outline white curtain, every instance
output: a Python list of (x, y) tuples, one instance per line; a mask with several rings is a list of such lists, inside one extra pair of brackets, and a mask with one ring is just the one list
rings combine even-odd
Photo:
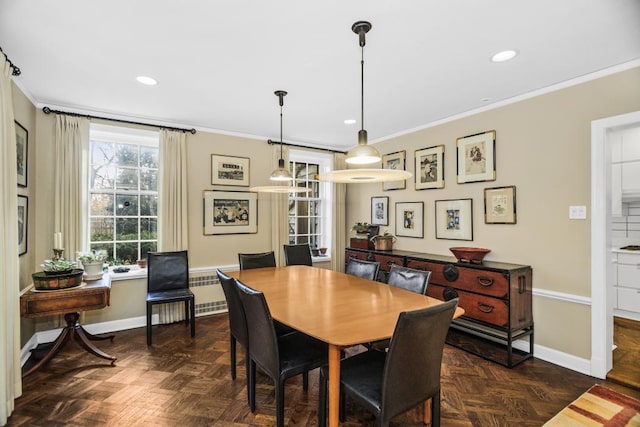
[(74, 259), (77, 251), (86, 250), (85, 245), (87, 241), (87, 202), (89, 135), (89, 119), (65, 115), (56, 115), (54, 190), (54, 232), (61, 232), (63, 237), (64, 256), (68, 259)]
[(0, 136), (0, 150), (3, 154), (0, 158), (0, 189), (2, 193), (0, 200), (0, 344), (0, 425), (5, 425), (14, 408), (14, 400), (22, 394), (20, 348), (19, 283), (19, 257), (17, 223), (17, 177), (16, 146), (11, 81), (12, 70), (4, 55), (0, 53)]
[[(345, 202), (346, 196), (346, 184), (334, 184), (333, 192), (334, 198), (332, 209), (333, 223), (331, 266), (332, 270), (337, 271), (344, 271), (345, 255), (344, 256), (345, 245), (345, 241), (347, 233), (346, 222), (346, 206)], [(343, 170), (347, 167), (344, 154), (335, 152), (333, 166), (334, 170)]]
[[(271, 193), (272, 213), (271, 217), (272, 249), (275, 253), (276, 265), (285, 265), (284, 252), (283, 245), (289, 244), (288, 215), (289, 197), (288, 193)], [(274, 169), (278, 167), (278, 162), (280, 158), (280, 154), (281, 146), (273, 144), (272, 154)], [(284, 160), (285, 168), (289, 168), (289, 148), (283, 145), (282, 150), (282, 157)]]
[[(185, 133), (177, 131), (161, 130), (160, 135), (159, 166), (159, 184), (158, 251), (179, 251), (188, 249), (188, 223), (187, 200), (187, 164), (186, 137)], [(184, 303), (159, 304), (160, 323), (173, 323), (184, 319)]]

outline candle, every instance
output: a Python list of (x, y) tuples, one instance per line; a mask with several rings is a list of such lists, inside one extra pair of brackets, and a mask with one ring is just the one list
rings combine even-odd
[(62, 243), (62, 233), (60, 232), (55, 232), (54, 235), (54, 249), (61, 249), (63, 248)]

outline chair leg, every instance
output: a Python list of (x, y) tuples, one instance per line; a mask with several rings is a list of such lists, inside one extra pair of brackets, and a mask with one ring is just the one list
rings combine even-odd
[(248, 349), (245, 348), (245, 368), (246, 372), (245, 377), (246, 375), (247, 399), (248, 403), (250, 404), (252, 398), (252, 394), (255, 402), (255, 380), (253, 383), (253, 390), (250, 386), (249, 382), (251, 360), (249, 354)]
[(249, 396), (249, 405), (251, 413), (255, 412), (256, 406), (255, 402), (256, 374), (256, 365), (254, 361), (250, 359), (249, 366), (249, 372), (247, 378), (248, 378)]
[(309, 380), (308, 379), (308, 371), (304, 371), (302, 375), (303, 377), (303, 389), (304, 391), (308, 391)]
[(440, 418), (441, 400), (440, 389), (431, 399), (431, 427), (440, 427)]
[(236, 379), (236, 341), (234, 336), (230, 333), (230, 365), (232, 381)]
[(339, 421), (344, 422), (346, 418), (346, 396), (343, 390), (342, 385), (340, 385), (340, 389), (339, 408)]
[(190, 318), (189, 317), (189, 301), (187, 298), (185, 301), (184, 299), (184, 303), (185, 321), (185, 326), (188, 326)]
[(284, 380), (276, 380), (275, 394), (276, 394), (275, 398), (276, 408), (276, 421), (277, 427), (284, 427), (284, 401), (285, 391)]
[(146, 313), (147, 335), (147, 345), (151, 345), (152, 341), (152, 330), (151, 332), (152, 326), (151, 320), (152, 314), (152, 304), (147, 302), (146, 307)]
[(318, 427), (326, 427), (327, 400), (327, 379), (325, 374), (321, 368), (319, 378), (319, 386), (318, 423)]
[(191, 297), (190, 301), (191, 317), (190, 315), (191, 329), (191, 338), (195, 337), (195, 299)]

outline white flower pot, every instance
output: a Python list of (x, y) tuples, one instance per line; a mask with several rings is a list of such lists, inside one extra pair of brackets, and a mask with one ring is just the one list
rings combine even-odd
[(103, 273), (103, 261), (93, 262), (82, 263), (86, 278), (90, 280), (95, 280), (101, 278)]

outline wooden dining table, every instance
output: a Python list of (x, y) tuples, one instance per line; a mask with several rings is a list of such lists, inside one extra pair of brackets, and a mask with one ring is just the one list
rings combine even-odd
[[(329, 427), (336, 427), (339, 423), (340, 354), (343, 349), (357, 345), (392, 337), (400, 313), (442, 304), (440, 300), (392, 286), (330, 270), (307, 266), (289, 266), (261, 268), (226, 273), (265, 295), (272, 317), (282, 323), (328, 344), (329, 394)], [(462, 315), (465, 311), (458, 307), (454, 317)]]

